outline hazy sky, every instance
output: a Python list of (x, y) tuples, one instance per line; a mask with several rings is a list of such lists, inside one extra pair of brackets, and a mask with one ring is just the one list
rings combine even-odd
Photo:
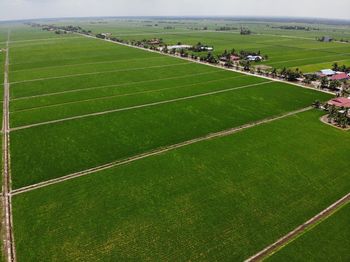
[(265, 16), (314, 17), (333, 18), (350, 19), (350, 0), (244, 0), (0, 0), (0, 20), (36, 18), (67, 17), (92, 16), (173, 16), (191, 16), (189, 15), (203, 16), (207, 15), (214, 16), (222, 15), (229, 16)]

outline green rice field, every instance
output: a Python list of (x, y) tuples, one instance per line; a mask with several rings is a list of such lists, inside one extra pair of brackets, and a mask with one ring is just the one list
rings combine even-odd
[[(318, 119), (326, 113), (313, 109), (281, 118), (286, 114), (310, 107), (315, 100), (326, 101), (332, 98), (331, 94), (265, 78), (244, 74), (76, 34), (57, 34), (19, 23), (0, 26), (0, 47), (5, 45), (8, 28), (10, 32), (9, 67), (10, 97), (9, 101), (11, 178), (13, 222), (16, 255), (18, 261), (242, 261), (269, 245), (349, 192), (349, 174), (338, 170), (349, 170), (348, 151), (350, 133), (324, 124)], [(267, 65), (297, 67), (313, 70), (338, 60), (350, 61), (350, 45), (341, 43), (322, 43), (313, 39), (318, 35), (304, 35), (300, 32), (293, 39), (290, 33), (260, 25), (251, 26), (261, 33), (242, 37), (236, 32), (215, 32), (223, 22), (208, 24), (209, 30), (194, 30), (193, 27), (205, 26), (205, 21), (167, 21), (154, 27), (154, 22), (141, 20), (58, 20), (56, 24), (75, 24), (96, 32), (111, 32), (129, 39), (161, 37), (168, 42), (196, 43), (201, 41), (215, 46), (217, 52), (231, 48), (258, 49), (270, 56)], [(285, 257), (301, 261), (304, 255), (315, 261), (320, 258), (311, 242), (322, 234), (324, 225), (339, 229), (344, 208), (267, 259), (278, 261)], [(197, 139), (201, 141), (117, 166), (102, 168), (107, 165)], [(268, 120), (274, 120), (209, 140), (208, 135)], [(330, 244), (339, 246), (339, 258), (346, 258), (346, 244), (339, 242), (349, 234), (345, 230), (340, 238)], [(84, 176), (63, 180), (76, 173), (96, 168)], [(5, 51), (0, 56), (0, 71), (4, 71)], [(338, 27), (334, 33), (338, 36), (347, 32), (347, 28)], [(319, 36), (331, 28), (320, 24)], [(304, 246), (311, 248), (309, 252), (296, 254)], [(0, 75), (1, 98), (3, 95), (3, 74)], [(172, 24), (176, 29), (163, 29)], [(51, 185), (40, 184), (51, 181)]]
[(322, 261), (326, 259), (329, 261), (348, 261), (350, 258), (349, 249), (350, 251), (350, 238), (349, 240), (350, 233), (349, 228), (350, 206), (349, 204), (337, 211), (337, 213), (324, 221), (297, 239), (292, 242), (269, 258), (267, 261), (299, 261), (303, 260), (312, 261)]
[[(316, 37), (329, 36), (339, 40), (343, 39), (346, 40), (350, 39), (350, 31), (348, 26), (330, 26), (315, 24), (311, 25), (295, 24), (287, 24), (315, 28), (311, 31), (299, 30), (283, 30), (275, 27), (283, 26), (285, 24), (269, 22), (259, 23), (240, 21), (219, 21), (215, 20), (199, 21), (187, 21), (183, 22), (175, 20), (167, 20), (160, 23), (156, 20), (151, 20), (147, 21), (141, 20), (131, 21), (109, 20), (107, 19), (100, 23), (91, 23), (91, 21), (80, 22), (81, 26), (90, 30), (96, 33), (109, 32), (114, 36), (126, 40), (139, 40), (157, 38), (162, 38), (166, 44), (173, 45), (179, 42), (183, 44), (194, 45), (199, 42), (215, 47), (214, 54), (220, 54), (225, 50), (230, 50), (233, 48), (237, 50), (261, 51), (261, 53), (269, 57), (267, 61), (262, 62), (262, 64), (273, 67), (278, 68), (288, 67), (293, 68), (298, 68), (304, 72), (314, 72), (318, 70), (331, 67), (334, 62), (342, 64), (350, 65), (350, 44), (334, 42), (328, 43), (316, 41)], [(254, 33), (251, 35), (240, 35), (239, 30), (241, 27), (248, 28)], [(236, 29), (227, 31), (215, 31), (222, 26)], [(208, 30), (192, 30), (195, 29), (200, 29), (206, 27)], [(168, 26), (174, 29), (164, 29)], [(67, 24), (71, 22), (61, 22)]]
[[(341, 145), (350, 142), (350, 135), (318, 122), (321, 113), (312, 111), (226, 137), (204, 142), (130, 164), (40, 189), (14, 197), (15, 236), (19, 259), (34, 261), (39, 257), (45, 260), (58, 260), (63, 261), (76, 260), (93, 261), (98, 260), (191, 260), (198, 261), (227, 260), (242, 261), (294, 228), (348, 192), (349, 184), (348, 174), (336, 171), (349, 168), (346, 148)], [(337, 162), (328, 162), (330, 153), (336, 158)]]

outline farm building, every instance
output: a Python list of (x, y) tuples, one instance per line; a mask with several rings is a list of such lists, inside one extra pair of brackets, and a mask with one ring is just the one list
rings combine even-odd
[(231, 55), (230, 60), (233, 61), (239, 61), (240, 59), (240, 57), (235, 55)]
[(327, 102), (329, 103), (326, 104), (330, 105), (333, 105), (340, 108), (350, 108), (350, 100), (349, 98), (341, 97), (337, 97), (339, 98), (335, 98)]
[(261, 61), (262, 59), (262, 57), (261, 56), (249, 55), (246, 57), (246, 60), (251, 61)]
[(161, 40), (157, 38), (153, 39), (152, 39), (148, 41), (148, 44), (153, 45), (159, 45), (161, 42)]
[(332, 76), (336, 74), (336, 72), (330, 69), (322, 69), (324, 70), (320, 70), (318, 74), (321, 76)]
[(108, 38), (113, 34), (109, 33), (101, 33), (101, 37), (102, 35), (104, 38)]
[(172, 45), (174, 46), (170, 46), (166, 47), (170, 50), (177, 49), (189, 49), (193, 46), (187, 45)]
[(345, 79), (345, 81), (350, 79), (349, 75), (343, 72), (341, 72), (336, 74), (332, 76), (331, 76), (330, 80), (336, 81), (336, 80), (340, 81), (344, 81)]
[(202, 50), (200, 51), (212, 51), (215, 49), (212, 47), (207, 46), (203, 46), (199, 48)]
[(323, 42), (329, 42), (333, 41), (333, 38), (329, 36), (325, 36), (324, 38), (323, 36)]

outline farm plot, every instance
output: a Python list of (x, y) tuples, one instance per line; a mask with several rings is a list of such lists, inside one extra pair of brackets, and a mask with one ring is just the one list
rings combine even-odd
[[(314, 36), (307, 38), (300, 38), (289, 36), (267, 34), (263, 31), (260, 33), (247, 36), (243, 36), (235, 32), (231, 33), (223, 32), (201, 31), (177, 32), (163, 32), (146, 35), (141, 34), (137, 35), (138, 29), (130, 28), (131, 33), (134, 29), (136, 33), (124, 34), (118, 28), (114, 29), (109, 27), (109, 32), (112, 32), (117, 37), (127, 40), (139, 40), (157, 38), (162, 38), (167, 44), (175, 44), (179, 42), (194, 45), (199, 42), (210, 45), (215, 47), (215, 54), (221, 54), (225, 49), (230, 51), (233, 47), (238, 51), (240, 50), (261, 51), (262, 54), (266, 54), (270, 58), (262, 64), (278, 68), (289, 67), (298, 68), (305, 72), (313, 72), (324, 68), (323, 65), (324, 63), (328, 69), (335, 61), (341, 63), (346, 60), (350, 60), (350, 53), (349, 44), (337, 43), (325, 43), (316, 41)], [(101, 32), (102, 28), (107, 29), (102, 26), (100, 27), (96, 26), (91, 29), (97, 32)]]
[(350, 203), (348, 205), (339, 210), (333, 215), (297, 239), (292, 242), (270, 257), (267, 261), (322, 261), (326, 258), (329, 261), (350, 261), (350, 256), (349, 252), (350, 248), (350, 231), (349, 227), (350, 207)]
[[(139, 50), (92, 39), (64, 39), (67, 45), (71, 42), (80, 42), (69, 49), (63, 48), (58, 51), (55, 47), (62, 44), (59, 40), (49, 48), (40, 44), (32, 55), (28, 56), (25, 47), (11, 49), (11, 94), (10, 115), (12, 131), (11, 135), (12, 187), (17, 188), (108, 163), (138, 154), (191, 139), (299, 109), (309, 106), (314, 100), (327, 100), (329, 95), (281, 83), (272, 83), (268, 80), (243, 75)], [(82, 58), (85, 62), (102, 61), (95, 53), (103, 57), (107, 56), (124, 60), (128, 56), (132, 59), (138, 59), (141, 55), (143, 60), (124, 63), (125, 69), (116, 63), (116, 70), (111, 70), (114, 62), (106, 64), (100, 63), (94, 67), (89, 65), (78, 65), (73, 74), (64, 75), (66, 69), (59, 70), (55, 76), (57, 65), (80, 63)], [(29, 67), (12, 69), (26, 63), (37, 69), (39, 75), (30, 69), (35, 76), (26, 73)], [(77, 54), (77, 62), (74, 58), (75, 48), (83, 47)], [(43, 69), (45, 61), (49, 65)]]
[(104, 164), (157, 148), (177, 143), (211, 133), (238, 126), (272, 116), (281, 114), (308, 106), (312, 103), (314, 99), (323, 100), (330, 98), (327, 94), (316, 93), (313, 91), (278, 83), (262, 83), (257, 86), (235, 89), (222, 93), (172, 101), (164, 101), (159, 104), (146, 104), (139, 108), (125, 108), (117, 112), (110, 112), (96, 116), (90, 115), (83, 118), (67, 120), (63, 122), (45, 124), (12, 131), (11, 136), (12, 154), (13, 186), (16, 188)]
[[(19, 260), (34, 261), (39, 259), (67, 261), (78, 260), (90, 261), (103, 260), (225, 260), (242, 261), (304, 222), (347, 193), (350, 185), (349, 174), (337, 170), (349, 170), (347, 148), (342, 145), (350, 143), (350, 134), (322, 124), (319, 119), (323, 112), (310, 111), (228, 136), (195, 144), (129, 164), (18, 195), (13, 197), (13, 205), (17, 254)], [(331, 154), (336, 161), (328, 161)]]

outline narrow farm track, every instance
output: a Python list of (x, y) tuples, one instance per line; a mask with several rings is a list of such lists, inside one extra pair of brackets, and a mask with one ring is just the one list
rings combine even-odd
[(247, 76), (235, 76), (233, 77), (221, 78), (207, 81), (198, 83), (195, 83), (177, 86), (173, 87), (169, 87), (157, 89), (140, 91), (136, 92), (122, 94), (105, 96), (86, 99), (67, 102), (61, 103), (53, 104), (42, 106), (29, 108), (18, 110), (12, 110), (11, 113), (20, 112), (24, 112), (36, 110), (41, 109), (57, 107), (65, 105), (69, 105), (82, 103), (87, 102), (103, 100), (107, 100), (112, 98), (121, 97), (131, 96), (135, 95), (153, 93), (161, 91), (172, 90), (181, 88), (194, 86), (203, 84), (219, 82), (219, 81), (228, 80), (245, 77)]
[(9, 114), (9, 89), (10, 87), (8, 75), (9, 71), (9, 53), (10, 31), (8, 31), (8, 39), (6, 45), (6, 54), (4, 72), (4, 87), (3, 110), (3, 179), (2, 191), (3, 207), (3, 224), (5, 228), (5, 237), (4, 241), (5, 253), (8, 261), (16, 261), (13, 230), (12, 209), (11, 182), (10, 157), (10, 137)]
[(350, 202), (350, 193), (349, 193), (343, 197), (313, 217), (303, 224), (299, 226), (292, 231), (287, 234), (279, 239), (275, 242), (256, 254), (244, 261), (247, 262), (254, 262), (263, 260), (276, 251), (289, 243), (305, 232), (310, 228), (321, 222), (321, 221), (330, 216), (339, 208), (345, 205)]
[(108, 169), (118, 166), (124, 165), (139, 160), (160, 154), (183, 147), (200, 142), (230, 135), (253, 127), (272, 122), (295, 115), (304, 112), (308, 111), (312, 109), (312, 107), (307, 107), (305, 108), (290, 112), (284, 114), (263, 119), (262, 120), (246, 124), (241, 126), (218, 132), (209, 134), (208, 135), (189, 140), (176, 144), (160, 148), (141, 154), (134, 156), (121, 160), (116, 161), (103, 165), (68, 175), (58, 178), (53, 179), (35, 184), (17, 189), (12, 191), (11, 193), (13, 196), (48, 186), (60, 183), (65, 181), (84, 176)]
[(161, 65), (146, 67), (133, 68), (125, 69), (110, 70), (106, 71), (94, 72), (87, 73), (75, 74), (60, 76), (33, 79), (20, 81), (11, 82), (11, 84), (17, 84), (21, 83), (34, 82), (50, 80), (60, 79), (76, 77), (85, 76), (95, 75), (109, 73), (125, 72), (141, 70), (154, 69), (158, 68), (171, 67), (177, 66), (188, 65), (191, 63), (187, 62), (182, 62), (184, 63), (180, 63), (165, 65)]
[(49, 66), (33, 68), (21, 69), (15, 70), (11, 70), (12, 73), (20, 72), (33, 71), (39, 71), (41, 70), (63, 68), (80, 66), (91, 65), (105, 64), (122, 63), (129, 62), (147, 61), (151, 60), (164, 59), (164, 57), (160, 56), (156, 57), (152, 57), (133, 59), (127, 59), (111, 60), (107, 61), (91, 62), (75, 64), (58, 65), (54, 66)]
[(283, 80), (269, 77), (256, 74), (253, 74), (249, 72), (245, 72), (231, 68), (224, 67), (220, 65), (211, 64), (209, 63), (178, 56), (173, 55), (164, 53), (157, 51), (131, 45), (117, 42), (106, 39), (101, 39), (94, 36), (75, 33), (77, 34), (85, 37), (112, 43), (142, 50), (153, 53), (156, 53), (175, 58), (193, 62), (194, 63), (196, 63), (216, 68), (219, 68), (223, 70), (234, 72), (242, 74), (270, 80), (271, 81), (279, 82), (304, 88), (313, 90), (324, 93), (335, 95), (335, 93), (328, 91), (318, 89), (306, 86), (301, 84), (290, 82)]
[(63, 122), (79, 119), (102, 115), (119, 112), (142, 108), (150, 107), (165, 104), (177, 102), (182, 101), (208, 96), (234, 91), (246, 88), (264, 85), (274, 81), (267, 81), (265, 82), (235, 87), (217, 91), (209, 92), (191, 96), (183, 97), (167, 100), (156, 102), (139, 105), (123, 108), (115, 109), (99, 112), (88, 114), (76, 116), (60, 119), (49, 121), (32, 124), (28, 125), (11, 128), (11, 131), (26, 129), (38, 126), (53, 124)]

